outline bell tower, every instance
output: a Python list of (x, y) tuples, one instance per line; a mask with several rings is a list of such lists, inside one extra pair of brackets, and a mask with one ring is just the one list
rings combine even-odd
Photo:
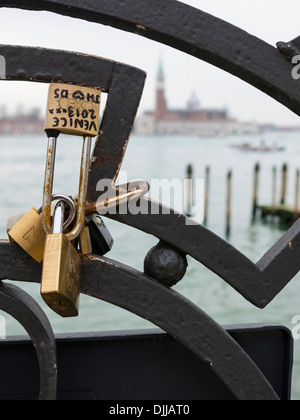
[(160, 60), (158, 72), (157, 77), (156, 101), (155, 114), (155, 119), (158, 120), (162, 120), (167, 111), (167, 105), (165, 95), (165, 89), (164, 91), (165, 83), (164, 85), (165, 80), (162, 60)]

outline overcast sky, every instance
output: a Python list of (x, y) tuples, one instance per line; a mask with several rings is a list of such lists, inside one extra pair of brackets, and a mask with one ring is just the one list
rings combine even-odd
[[(246, 121), (269, 122), (287, 125), (300, 125), (299, 118), (276, 102), (240, 80), (208, 64), (173, 49), (141, 37), (104, 26), (43, 12), (30, 12), (8, 9), (0, 9), (0, 39), (3, 44), (38, 46), (75, 51), (96, 55), (133, 65), (146, 71), (148, 75), (145, 89), (139, 112), (153, 108), (156, 77), (159, 59), (163, 59), (166, 76), (167, 101), (170, 107), (185, 107), (187, 100), (194, 90), (197, 94), (202, 107), (216, 107), (227, 108), (231, 116)], [(275, 46), (277, 41), (288, 41), (300, 35), (299, 19), (300, 13), (300, 0), (288, 0), (284, 2), (277, 0), (186, 0), (185, 2), (236, 25)], [(20, 104), (24, 104), (24, 108), (31, 107), (46, 109), (47, 85), (30, 83), (1, 82), (1, 94), (0, 105), (6, 104), (9, 112), (13, 112)], [(183, 91), (180, 87), (184, 82), (187, 88)], [(88, 34), (89, 43), (85, 42)]]

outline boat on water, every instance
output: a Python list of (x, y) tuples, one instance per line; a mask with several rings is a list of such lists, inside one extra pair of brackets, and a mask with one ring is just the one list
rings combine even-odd
[(279, 146), (275, 144), (270, 146), (268, 146), (263, 142), (258, 146), (252, 145), (248, 143), (244, 143), (239, 145), (231, 145), (230, 147), (237, 150), (245, 152), (282, 152), (286, 150), (287, 149), (283, 146)]

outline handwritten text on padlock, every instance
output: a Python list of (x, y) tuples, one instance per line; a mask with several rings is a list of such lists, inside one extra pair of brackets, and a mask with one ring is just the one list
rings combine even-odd
[(49, 89), (48, 108), (46, 123), (46, 129), (54, 129), (60, 131), (61, 133), (88, 136), (93, 137), (97, 135), (98, 130), (100, 107), (101, 91), (95, 89), (70, 85), (52, 84)]

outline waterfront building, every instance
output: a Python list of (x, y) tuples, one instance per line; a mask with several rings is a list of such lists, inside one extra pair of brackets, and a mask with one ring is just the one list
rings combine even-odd
[(210, 109), (202, 108), (195, 92), (192, 93), (185, 108), (179, 109), (175, 109), (169, 108), (166, 97), (165, 80), (165, 76), (162, 62), (160, 62), (157, 77), (155, 100), (155, 107), (153, 111), (147, 111), (141, 116), (137, 117), (135, 124), (135, 133), (145, 135), (175, 135), (179, 134), (186, 135), (211, 136), (238, 134), (257, 134), (260, 130), (259, 125), (251, 123), (241, 123), (235, 119), (229, 117), (227, 110), (214, 108)]

